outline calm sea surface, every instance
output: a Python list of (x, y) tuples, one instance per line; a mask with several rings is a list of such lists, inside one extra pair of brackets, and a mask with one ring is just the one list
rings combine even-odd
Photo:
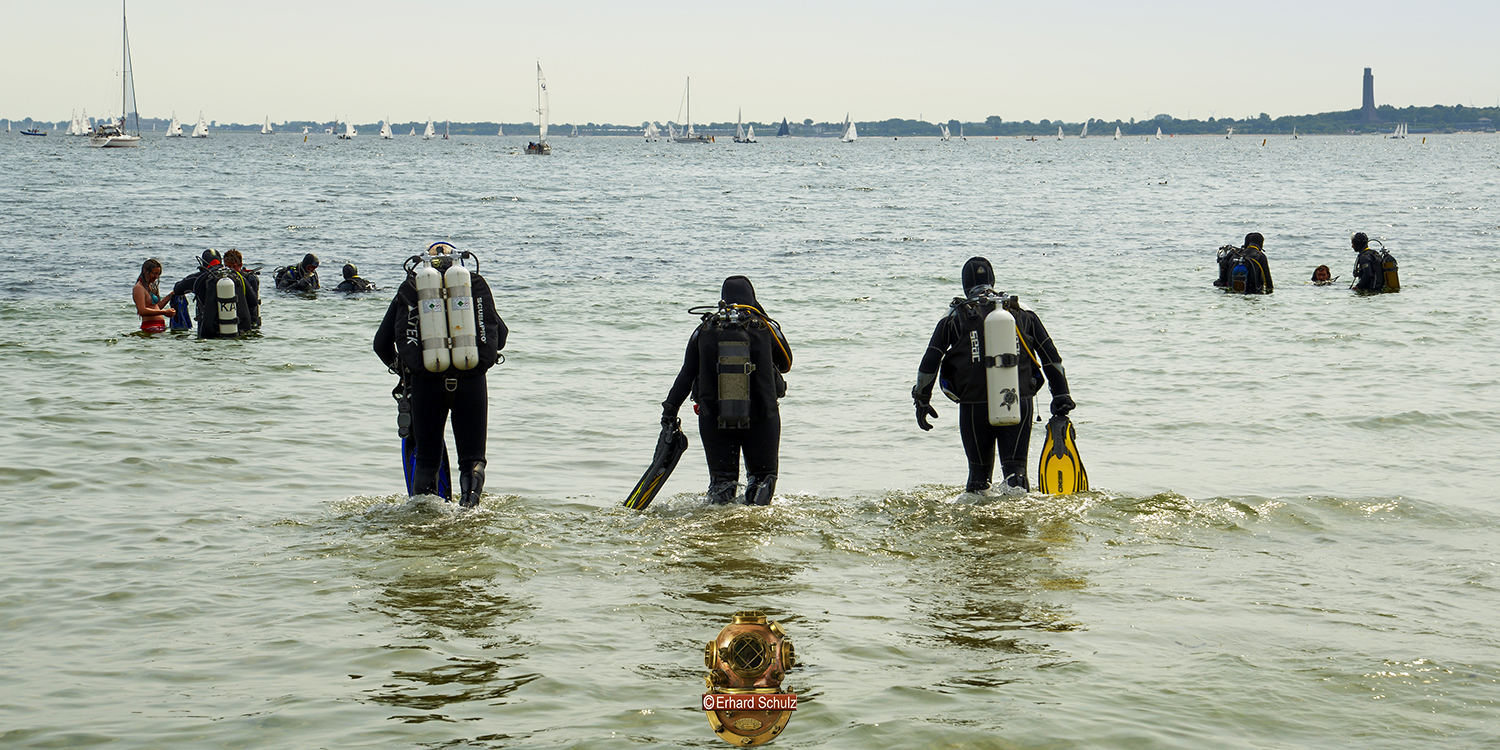
[[(20, 748), (723, 747), (700, 711), (702, 647), (737, 609), (761, 609), (784, 624), (803, 663), (787, 681), (803, 699), (778, 748), (1459, 748), (1500, 746), (1500, 263), (1500, 137), (1117, 140), (777, 140), (692, 146), (603, 138), (557, 139), (551, 158), (521, 156), (525, 138), (355, 140), (229, 134), (104, 153), (75, 138), (0, 136), (0, 365), (9, 395), (0, 422), (0, 746)], [(940, 399), (935, 431), (917, 430), (908, 393), (924, 346), (972, 254), (990, 257), (1006, 289), (1037, 311), (1059, 344), (1079, 406), (1074, 417), (1094, 492), (966, 504), (955, 406)], [(391, 385), (369, 344), (408, 256), (440, 238), (477, 253), (511, 333), (506, 362), (490, 372), (489, 493), (476, 513), (404, 497)], [(744, 272), (793, 344), (777, 499), (769, 508), (703, 508), (707, 478), (697, 438), (661, 497), (646, 513), (618, 507), (651, 456), (660, 408), (695, 320), (686, 309), (715, 301), (723, 277)], [(362, 297), (265, 295), (263, 335), (234, 342), (138, 333), (129, 291), (143, 258), (159, 257), (174, 282), (206, 247), (239, 250), (268, 271), (316, 252), (330, 287), (347, 261), (387, 291)], [(1277, 293), (1232, 299), (1212, 288), (1215, 248), (1263, 231)], [(1354, 230), (1382, 238), (1401, 263), (1401, 293), (1361, 298), (1348, 291)], [(1331, 288), (1304, 283), (1322, 262), (1343, 278)]]

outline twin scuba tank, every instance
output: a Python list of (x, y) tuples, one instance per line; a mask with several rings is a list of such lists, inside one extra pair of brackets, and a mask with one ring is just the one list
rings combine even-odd
[(459, 370), (471, 370), (479, 364), (478, 332), (472, 286), (472, 274), (462, 263), (462, 259), (474, 259), (478, 271), (478, 259), (467, 251), (454, 254), (452, 245), (437, 242), (429, 250), (430, 257), (419, 255), (407, 260), (407, 271), (412, 274), (418, 301), (418, 322), (424, 368), (429, 372), (440, 373), (452, 367)]

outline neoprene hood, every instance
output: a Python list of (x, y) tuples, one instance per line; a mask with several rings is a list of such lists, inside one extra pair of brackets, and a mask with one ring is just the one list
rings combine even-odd
[(738, 275), (729, 277), (723, 283), (721, 294), (721, 299), (725, 302), (732, 304), (749, 305), (764, 315), (765, 311), (757, 299), (751, 282), (746, 276)]
[(1362, 251), (1368, 247), (1368, 236), (1363, 232), (1356, 232), (1351, 238), (1351, 243), (1354, 249), (1358, 251)]
[(1263, 248), (1264, 238), (1262, 234), (1258, 232), (1251, 232), (1246, 235), (1244, 242), (1244, 246), (1248, 248), (1253, 246), (1258, 249)]
[(962, 285), (965, 295), (969, 296), (977, 286), (989, 286), (993, 288), (995, 281), (993, 267), (987, 259), (975, 256), (968, 260), (965, 264), (962, 271)]

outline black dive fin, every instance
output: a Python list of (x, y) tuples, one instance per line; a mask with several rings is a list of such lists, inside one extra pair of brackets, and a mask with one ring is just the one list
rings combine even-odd
[(640, 510), (646, 508), (655, 498), (675, 468), (679, 460), (688, 447), (688, 441), (681, 429), (681, 419), (673, 418), (670, 423), (665, 423), (659, 436), (652, 462), (623, 504), (628, 508)]
[(1046, 494), (1072, 494), (1089, 490), (1087, 474), (1076, 447), (1076, 434), (1071, 421), (1064, 415), (1051, 417), (1047, 425), (1047, 435), (1039, 462), (1039, 491)]

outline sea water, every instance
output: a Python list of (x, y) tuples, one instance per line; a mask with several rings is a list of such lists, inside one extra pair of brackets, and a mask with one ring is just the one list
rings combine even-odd
[[(681, 145), (620, 138), (559, 139), (550, 158), (522, 155), (525, 138), (380, 139), (216, 134), (207, 140), (148, 138), (139, 150), (91, 150), (82, 139), (0, 137), (0, 360), (9, 406), (0, 411), (0, 747), (720, 747), (701, 711), (702, 648), (738, 609), (759, 609), (784, 625), (802, 662), (787, 678), (800, 706), (777, 747), (1494, 748), (1500, 718), (1500, 515), (1500, 327), (1497, 323), (1500, 141), (1490, 134), (1395, 141), (1371, 137), (986, 140), (767, 139), (756, 145)], [(993, 261), (1002, 288), (1039, 313), (1065, 359), (1090, 493), (968, 501), (955, 406), (939, 398), (932, 433), (917, 429), (909, 390), (927, 341), (975, 254)], [(489, 372), (488, 493), (477, 512), (404, 495), (389, 374), (369, 348), (406, 258), (440, 239), (476, 254), (510, 332), (505, 362)], [(651, 456), (660, 408), (696, 319), (731, 274), (747, 274), (792, 345), (777, 497), (770, 507), (704, 507), (707, 478), (697, 436), (663, 493), (645, 513), (619, 507)], [(144, 258), (164, 262), (163, 289), (192, 270), (203, 249), (239, 249), (263, 277), (263, 331), (237, 342), (138, 333), (129, 291)], [(1263, 232), (1276, 293), (1242, 298), (1212, 288), (1217, 247)], [(1353, 230), (1381, 239), (1401, 263), (1401, 293), (1360, 297), (1349, 291)], [(326, 289), (308, 297), (272, 292), (271, 270), (317, 253)], [(383, 291), (350, 297), (330, 291), (348, 261)], [(1319, 263), (1341, 278), (1326, 288), (1305, 283)]]

